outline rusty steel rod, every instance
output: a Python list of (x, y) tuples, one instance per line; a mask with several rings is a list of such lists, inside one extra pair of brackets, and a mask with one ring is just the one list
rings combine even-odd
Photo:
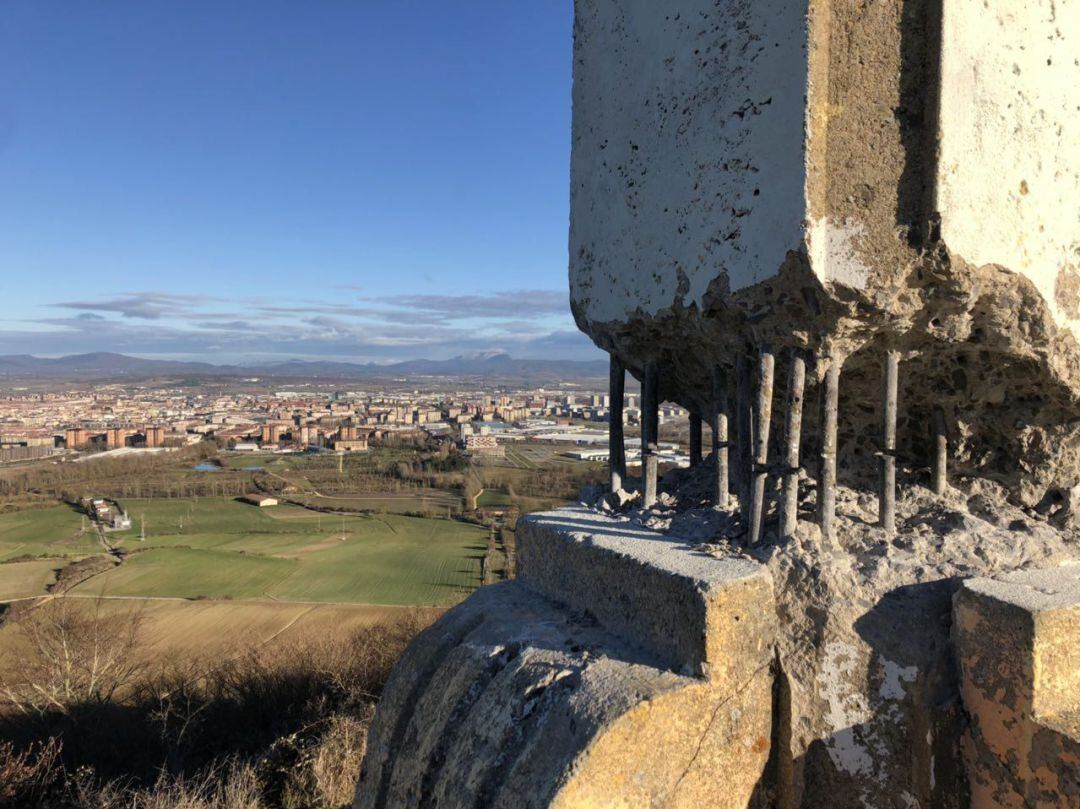
[(722, 367), (716, 366), (713, 375), (713, 402), (711, 428), (712, 432), (712, 455), (715, 478), (714, 504), (717, 508), (726, 510), (729, 505), (729, 486), (728, 402), (726, 373)]
[(898, 397), (898, 375), (899, 353), (895, 351), (888, 351), (886, 356), (883, 391), (883, 444), (881, 452), (881, 481), (879, 501), (879, 523), (889, 537), (895, 536), (896, 504), (896, 429)]
[(831, 542), (834, 538), (834, 521), (836, 509), (837, 439), (839, 384), (841, 369), (841, 360), (834, 356), (829, 359), (822, 390), (822, 431), (818, 488), (818, 521), (824, 541)]
[(779, 535), (782, 541), (794, 539), (797, 531), (798, 495), (800, 468), (800, 449), (806, 370), (805, 360), (796, 350), (791, 358), (786, 403), (785, 452), (780, 527)]
[(756, 432), (754, 444), (753, 485), (751, 495), (749, 534), (749, 544), (754, 545), (760, 542), (763, 532), (765, 494), (768, 472), (768, 447), (771, 416), (775, 359), (773, 354), (766, 349), (761, 352), (759, 362), (758, 386), (754, 418)]

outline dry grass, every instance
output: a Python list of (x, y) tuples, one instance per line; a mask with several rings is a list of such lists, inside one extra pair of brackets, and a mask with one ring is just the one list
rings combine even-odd
[(262, 799), (259, 780), (254, 768), (249, 765), (232, 765), (224, 768), (212, 769), (193, 778), (161, 776), (150, 788), (129, 788), (114, 782), (103, 786), (88, 781), (84, 784), (76, 783), (72, 791), (72, 801), (76, 806), (100, 809), (263, 809), (268, 806)]
[[(85, 675), (97, 661), (93, 654), (107, 658), (139, 634), (138, 615), (119, 619), (113, 610), (76, 621), (59, 598), (57, 606), (22, 615), (18, 626), (32, 652), (19, 682), (0, 684), (19, 698), (0, 712), (0, 732), (11, 742), (0, 745), (0, 806), (20, 806), (153, 809), (298, 809), (346, 806), (351, 802), (375, 702), (394, 662), (411, 638), (434, 617), (432, 613), (409, 612), (345, 635), (299, 638), (244, 650), (229, 659), (172, 658), (153, 667), (109, 668), (110, 678), (95, 676), (89, 688)], [(75, 670), (56, 651), (58, 639), (82, 662)], [(45, 693), (40, 702), (29, 704), (27, 694)]]

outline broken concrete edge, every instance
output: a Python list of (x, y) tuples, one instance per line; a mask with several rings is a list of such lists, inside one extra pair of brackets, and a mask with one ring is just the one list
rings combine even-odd
[(1080, 608), (1080, 563), (1067, 563), (1058, 567), (1011, 572), (992, 578), (971, 578), (963, 583), (960, 595), (964, 591), (1013, 605), (1028, 613), (1035, 615), (1052, 610)]
[(995, 578), (975, 578), (964, 581), (954, 597), (953, 635), (961, 678), (961, 696), (971, 722), (964, 740), (965, 762), (974, 805), (1011, 805), (1020, 800), (1026, 805), (1051, 805), (1068, 795), (1080, 801), (1080, 642), (1080, 564), (1066, 564), (1059, 567), (1012, 572)]
[(765, 567), (747, 558), (720, 558), (695, 550), (696, 544), (633, 524), (627, 518), (609, 517), (580, 505), (522, 517), (517, 526), (519, 577), (525, 586), (571, 608), (590, 614), (609, 631), (660, 656), (675, 671), (712, 678), (735, 677), (761, 655), (763, 649), (771, 649), (775, 635), (776, 611), (760, 607), (772, 604), (772, 579)]
[[(527, 516), (518, 525), (524, 575), (517, 580), (480, 589), (424, 633), (407, 650), (388, 681), (369, 740), (355, 805), (383, 809), (415, 805), (536, 807), (607, 806), (614, 795), (626, 805), (746, 806), (769, 777), (764, 768), (785, 715), (773, 716), (777, 619), (770, 576), (756, 562), (734, 557), (717, 558), (698, 552), (692, 543), (578, 506)], [(1080, 740), (1060, 729), (1061, 717), (1033, 723), (1024, 673), (1069, 668), (1072, 650), (1026, 640), (1056, 630), (1066, 642), (1080, 634), (1074, 624), (1054, 629), (1050, 619), (1077, 617), (1071, 597), (1080, 565), (967, 580), (954, 600), (957, 661), (962, 670), (964, 707), (974, 721), (962, 742), (974, 805), (1001, 805), (1002, 795), (1036, 793), (1051, 802), (1071, 794), (1080, 765)], [(1011, 775), (1015, 750), (1023, 757), (1023, 768)], [(1030, 649), (1051, 649), (1041, 660)]]
[(1051, 568), (1012, 572), (997, 577), (971, 579), (963, 583), (956, 597), (958, 606), (977, 603), (981, 614), (993, 616), (985, 628), (992, 634), (1003, 632), (1006, 622), (1011, 621), (1016, 631), (1024, 632), (1025, 652), (1030, 658), (1025, 674), (1031, 678), (1025, 687), (1030, 689), (1032, 715), (1037, 721), (1050, 723), (1072, 733), (1080, 742), (1080, 564), (1074, 563)]

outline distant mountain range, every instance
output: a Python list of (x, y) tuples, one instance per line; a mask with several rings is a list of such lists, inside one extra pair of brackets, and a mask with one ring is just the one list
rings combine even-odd
[(132, 378), (210, 376), (344, 379), (363, 378), (470, 377), (551, 381), (602, 377), (608, 374), (608, 364), (602, 360), (587, 361), (519, 359), (502, 352), (465, 355), (446, 360), (412, 360), (388, 364), (293, 360), (249, 365), (216, 365), (212, 363), (146, 359), (108, 352), (97, 352), (52, 358), (42, 358), (29, 355), (0, 355), (0, 377), (34, 379), (53, 379), (97, 377), (113, 379), (120, 377)]

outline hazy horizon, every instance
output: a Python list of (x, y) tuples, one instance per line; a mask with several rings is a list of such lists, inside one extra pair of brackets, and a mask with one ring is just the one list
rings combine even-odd
[(450, 360), (474, 360), (501, 356), (516, 360), (538, 360), (568, 362), (606, 362), (604, 354), (598, 351), (584, 357), (525, 357), (500, 349), (465, 351), (449, 357), (440, 358), (419, 356), (406, 359), (354, 360), (344, 357), (309, 356), (290, 354), (249, 354), (239, 359), (231, 360), (219, 355), (200, 355), (154, 354), (142, 352), (90, 351), (79, 351), (48, 354), (33, 352), (7, 352), (0, 354), (0, 358), (9, 357), (32, 357), (43, 360), (52, 360), (87, 356), (112, 355), (159, 361), (203, 363), (220, 366), (254, 367), (287, 362), (320, 362), (391, 366), (402, 362), (423, 361), (442, 362)]
[(434, 4), (411, 10), (397, 3), (300, 7), (282, 3), (189, 4), (179, 7), (86, 6), (74, 8), (19, 1), (7, 5), (0, 21), (0, 260), (7, 306), (0, 316), (0, 354), (62, 355), (104, 351), (154, 358), (233, 363), (297, 358), (357, 362), (441, 359), (494, 348), (521, 358), (593, 359), (602, 356), (572, 324), (566, 290), (571, 42), (571, 4), (509, 5), (486, 1), (461, 8)]

